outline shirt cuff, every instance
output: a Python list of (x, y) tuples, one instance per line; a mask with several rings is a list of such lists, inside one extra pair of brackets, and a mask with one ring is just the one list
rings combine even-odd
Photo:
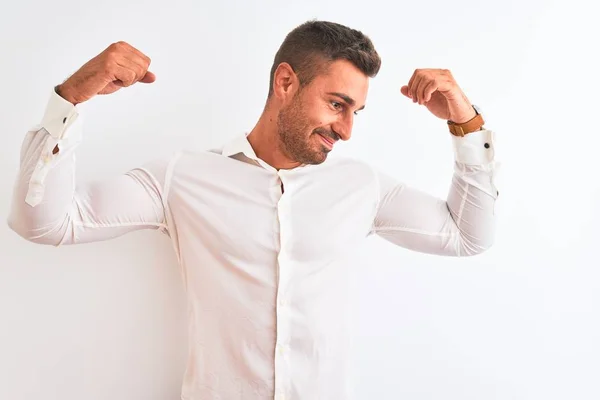
[(46, 109), (40, 125), (56, 140), (61, 140), (67, 137), (68, 129), (79, 116), (76, 106), (63, 98), (53, 89), (46, 107)]
[(495, 155), (495, 148), (494, 144), (495, 138), (494, 132), (490, 130), (482, 130), (469, 133), (462, 137), (451, 135), (453, 144), (455, 160), (460, 163), (468, 165), (477, 165), (488, 164), (494, 161)]

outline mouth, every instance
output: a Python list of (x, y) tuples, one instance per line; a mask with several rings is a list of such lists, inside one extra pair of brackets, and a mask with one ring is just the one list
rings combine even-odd
[(325, 137), (324, 135), (319, 134), (323, 143), (325, 144), (327, 148), (332, 149), (335, 143), (333, 139)]

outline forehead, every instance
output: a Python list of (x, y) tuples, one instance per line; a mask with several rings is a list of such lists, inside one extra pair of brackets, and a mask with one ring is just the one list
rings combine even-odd
[(333, 92), (345, 94), (355, 100), (358, 106), (364, 105), (366, 100), (370, 78), (366, 75), (350, 62), (346, 60), (337, 60), (330, 64), (326, 72), (317, 76), (313, 82), (313, 86), (320, 94), (324, 94)]

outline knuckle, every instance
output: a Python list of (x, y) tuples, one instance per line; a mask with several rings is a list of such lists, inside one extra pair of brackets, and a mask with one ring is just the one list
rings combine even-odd
[(116, 65), (110, 62), (106, 62), (103, 66), (103, 68), (102, 69), (105, 74), (110, 74), (115, 70), (114, 65)]
[(122, 41), (118, 41), (111, 44), (108, 49), (108, 53), (111, 54), (118, 54), (122, 52), (126, 49), (128, 45), (126, 42)]
[(135, 81), (135, 74), (132, 72), (128, 72), (124, 74), (120, 79), (123, 83), (123, 85), (127, 87), (132, 85)]
[(105, 60), (104, 65), (104, 69), (107, 71), (112, 71), (117, 67), (117, 63), (116, 58), (117, 57), (109, 55)]
[(105, 59), (106, 64), (107, 63), (114, 62), (116, 58), (117, 53), (114, 50), (112, 51), (107, 52)]
[(119, 52), (116, 48), (112, 48), (106, 53), (105, 62), (108, 63), (115, 63), (118, 56)]

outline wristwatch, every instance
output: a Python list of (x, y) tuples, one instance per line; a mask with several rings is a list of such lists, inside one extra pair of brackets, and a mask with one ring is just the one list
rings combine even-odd
[(485, 122), (481, 113), (480, 108), (473, 104), (473, 107), (477, 115), (470, 120), (460, 124), (458, 124), (452, 121), (448, 121), (448, 126), (451, 133), (456, 136), (462, 137), (471, 132), (482, 130)]

